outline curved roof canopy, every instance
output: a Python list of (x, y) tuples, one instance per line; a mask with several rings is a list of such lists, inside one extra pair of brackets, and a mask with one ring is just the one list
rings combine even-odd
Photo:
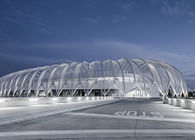
[(0, 78), (0, 96), (82, 96), (105, 95), (122, 96), (144, 96), (157, 97), (161, 96), (166, 95), (170, 93), (174, 96), (180, 97), (183, 96), (187, 96), (187, 89), (186, 84), (182, 75), (175, 67), (159, 61), (148, 59), (142, 59), (138, 58), (129, 60), (130, 59), (123, 59), (125, 58), (116, 60), (94, 61), (89, 63), (87, 62), (77, 63), (79, 62), (65, 63), (59, 64), (28, 69), (9, 74), (4, 76)]

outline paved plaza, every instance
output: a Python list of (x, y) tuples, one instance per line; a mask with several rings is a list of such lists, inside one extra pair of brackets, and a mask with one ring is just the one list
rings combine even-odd
[[(195, 112), (166, 104), (163, 104), (161, 100), (157, 99), (120, 99), (90, 100), (86, 101), (82, 99), (84, 101), (78, 101), (66, 102), (62, 99), (51, 102), (46, 101), (41, 103), (37, 101), (32, 104), (10, 106), (12, 105), (7, 103), (7, 107), (1, 104), (0, 111), (1, 109), (0, 126), (0, 139), (25, 139), (23, 140), (30, 139), (36, 140), (45, 139), (54, 139), (58, 140), (65, 139), (113, 139), (161, 139), (171, 140), (176, 139), (178, 140), (183, 139), (195, 139)], [(25, 116), (23, 118), (19, 116)]]

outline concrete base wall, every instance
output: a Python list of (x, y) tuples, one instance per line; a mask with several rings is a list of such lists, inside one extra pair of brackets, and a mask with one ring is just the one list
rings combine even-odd
[(186, 109), (189, 109), (195, 111), (195, 100), (185, 99), (179, 99), (173, 98), (169, 98), (167, 101), (168, 104), (172, 105)]

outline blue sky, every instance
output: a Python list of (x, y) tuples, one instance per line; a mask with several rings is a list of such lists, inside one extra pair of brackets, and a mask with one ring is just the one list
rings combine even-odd
[(27, 68), (44, 65), (59, 63), (67, 61), (87, 61), (111, 59), (116, 59), (124, 57), (129, 58), (139, 57), (146, 58), (150, 58), (164, 61), (177, 67), (184, 75), (190, 87), (195, 87), (195, 1), (193, 0), (0, 0), (0, 76), (8, 73)]

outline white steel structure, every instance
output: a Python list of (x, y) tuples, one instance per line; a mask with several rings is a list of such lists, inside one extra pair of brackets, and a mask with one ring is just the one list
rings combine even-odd
[(102, 62), (98, 61), (94, 61), (90, 63), (86, 62), (78, 63), (79, 62), (66, 63), (34, 68), (24, 70), (9, 74), (4, 76), (0, 78), (0, 96), (18, 97), (43, 96), (110, 96), (141, 97), (155, 97), (164, 96), (171, 92), (173, 96), (179, 97), (183, 96), (187, 97), (187, 89), (186, 84), (182, 75), (176, 68), (172, 66), (162, 62), (154, 60), (137, 58), (133, 59), (106, 60)]

